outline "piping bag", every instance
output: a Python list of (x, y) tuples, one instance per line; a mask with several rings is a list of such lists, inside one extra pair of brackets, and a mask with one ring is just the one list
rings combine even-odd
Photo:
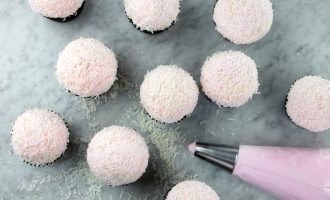
[(278, 198), (284, 200), (330, 200), (330, 149), (293, 148), (285, 147), (251, 146), (242, 145), (237, 147), (233, 146), (210, 144), (206, 143), (194, 142), (188, 146), (190, 152), (196, 156), (214, 163), (228, 170), (234, 175), (254, 186), (258, 187)]

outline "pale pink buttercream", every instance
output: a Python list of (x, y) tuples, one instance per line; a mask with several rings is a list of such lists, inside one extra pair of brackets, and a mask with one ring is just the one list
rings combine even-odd
[(224, 37), (237, 44), (247, 44), (252, 43), (262, 38), (267, 34), (271, 27), (273, 19), (273, 14), (272, 5), (269, 0), (218, 0), (215, 6), (213, 18), (216, 24), (216, 30), (221, 33)]
[(188, 145), (188, 149), (191, 154), (195, 154), (196, 150), (196, 142), (194, 142)]
[(169, 123), (173, 123), (178, 121), (182, 119), (183, 117), (192, 113), (197, 103), (198, 99), (199, 91), (196, 83), (191, 76), (191, 75), (182, 69), (174, 65), (162, 65), (151, 71), (146, 75), (142, 84), (140, 88), (140, 96), (141, 102), (144, 107), (151, 117), (162, 122)]
[(82, 5), (84, 1), (85, 0), (29, 0), (30, 5), (33, 10), (38, 13), (46, 17), (55, 18), (65, 18), (71, 15), (74, 15), (77, 11)]
[(245, 146), (240, 146), (240, 148), (233, 174), (250, 183), (271, 193), (276, 197), (283, 200), (330, 200), (330, 175), (329, 171), (330, 167), (330, 149), (315, 149), (293, 148), (265, 147)]
[(201, 80), (202, 89), (206, 95), (214, 102), (220, 106), (229, 107), (238, 107), (246, 103), (250, 99), (252, 98), (253, 94), (257, 93), (259, 84), (258, 81), (258, 75), (257, 68), (255, 62), (251, 58), (240, 52), (236, 51), (227, 51), (223, 52), (218, 52), (214, 54), (206, 60), (202, 68), (201, 73)]
[(124, 0), (125, 11), (127, 15), (138, 28), (151, 32), (163, 30), (169, 27), (173, 23), (177, 20), (178, 15), (180, 11), (180, 0)]
[(289, 116), (294, 123), (310, 131), (314, 132), (318, 132), (323, 131), (330, 128), (330, 81), (316, 76), (306, 76), (298, 80), (297, 80), (291, 88), (287, 100), (286, 109)]
[(64, 122), (57, 114), (41, 109), (34, 109), (32, 110), (28, 110), (18, 117), (15, 122), (12, 129), (12, 141), (11, 141), (14, 152), (20, 156), (22, 160), (34, 165), (42, 165), (50, 163), (57, 159), (66, 150), (69, 139), (69, 133), (67, 128)]
[(202, 182), (196, 181), (183, 181), (172, 188), (168, 194), (166, 198), (166, 200), (220, 200), (219, 196), (217, 194), (211, 187), (206, 184)]
[(147, 168), (149, 156), (148, 148), (143, 137), (130, 128), (118, 126), (111, 126), (102, 130), (95, 135), (89, 144), (87, 152), (87, 158), (88, 164), (92, 172), (97, 178), (106, 183), (113, 186), (118, 186), (128, 184), (134, 182), (140, 178)]
[(57, 69), (56, 73), (59, 81), (65, 88), (74, 94), (85, 97), (92, 96), (97, 96), (108, 91), (111, 87), (116, 79), (117, 67), (117, 60), (113, 51), (97, 40), (92, 38), (80, 38), (68, 44), (60, 54), (57, 63)]

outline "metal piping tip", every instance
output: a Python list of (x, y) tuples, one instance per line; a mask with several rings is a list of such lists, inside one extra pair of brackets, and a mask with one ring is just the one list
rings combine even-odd
[(234, 170), (238, 153), (239, 151), (239, 147), (235, 146), (224, 145), (203, 143), (199, 142), (195, 142), (187, 146), (189, 150), (193, 155), (214, 163), (232, 172)]

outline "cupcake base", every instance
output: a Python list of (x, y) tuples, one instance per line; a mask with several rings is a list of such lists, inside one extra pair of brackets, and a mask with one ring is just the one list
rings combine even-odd
[(165, 125), (168, 124), (174, 124), (182, 122), (183, 120), (187, 118), (187, 115), (183, 117), (183, 118), (176, 122), (172, 123), (168, 123), (162, 122), (154, 118), (147, 112), (146, 111), (147, 114), (150, 118), (151, 119), (157, 122)]
[(69, 90), (65, 90), (72, 95), (76, 96), (77, 97), (89, 99), (98, 98), (96, 97), (101, 97), (108, 94), (110, 92), (111, 92), (112, 85), (109, 90), (97, 96), (82, 96), (75, 94)]
[(129, 18), (126, 14), (126, 18), (127, 17), (129, 21), (134, 27), (135, 28), (140, 31), (147, 34), (152, 35), (156, 35), (161, 33), (167, 30), (173, 25), (174, 25), (174, 22), (172, 22), (172, 24), (170, 26), (163, 30), (153, 31), (153, 32), (145, 30), (141, 30), (141, 28), (137, 27), (133, 22), (131, 18)]
[(44, 167), (52, 164), (58, 161), (63, 155), (63, 153), (61, 156), (57, 158), (53, 161), (48, 163), (42, 164), (37, 165), (39, 164), (33, 164), (25, 160), (23, 160), (23, 162), (30, 165), (34, 167)]
[(72, 95), (79, 97), (81, 96), (78, 95), (73, 93), (69, 90), (66, 91)]
[(77, 97), (83, 98), (90, 99), (101, 96), (102, 95), (106, 93), (104, 93), (98, 96), (81, 96), (73, 93), (69, 90), (66, 91), (72, 95), (76, 96)]
[(217, 105), (217, 103), (211, 100), (208, 96), (204, 94), (204, 95), (208, 101), (212, 103)]
[(163, 200), (166, 200), (167, 196), (169, 192), (168, 192), (164, 195)]
[(57, 18), (45, 17), (51, 20), (56, 22), (63, 23), (71, 21), (75, 19), (75, 18), (79, 16), (83, 9), (85, 4), (85, 1), (84, 1), (79, 9), (73, 14), (65, 18)]
[(172, 189), (174, 187), (171, 187), (166, 193), (164, 196), (163, 200), (166, 200), (167, 196)]
[(162, 122), (154, 118), (147, 112), (146, 112), (148, 116), (151, 120), (153, 120), (157, 122), (165, 125), (167, 123), (163, 122)]

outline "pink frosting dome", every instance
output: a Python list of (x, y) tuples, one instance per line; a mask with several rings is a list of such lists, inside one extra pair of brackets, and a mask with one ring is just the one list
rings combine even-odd
[(220, 199), (216, 192), (209, 186), (202, 182), (196, 181), (183, 181), (172, 188), (168, 194), (166, 198), (166, 200), (220, 200)]
[(238, 51), (226, 51), (224, 52), (218, 52), (214, 54), (206, 60), (202, 68), (200, 82), (201, 80), (202, 89), (206, 95), (208, 97), (214, 102), (220, 106), (229, 107), (238, 107), (246, 103), (250, 99), (252, 98), (253, 94), (257, 93), (259, 84), (258, 81), (258, 74), (256, 65), (254, 61), (249, 57), (242, 53)]
[(142, 105), (151, 116), (153, 118), (159, 121), (167, 123), (173, 123), (178, 121), (182, 119), (183, 117), (192, 113), (197, 103), (198, 99), (199, 91), (196, 83), (191, 76), (191, 75), (182, 69), (174, 65), (162, 65), (151, 71), (146, 75), (142, 84), (140, 88), (140, 97)]
[(116, 79), (117, 67), (117, 60), (113, 51), (97, 40), (92, 38), (80, 38), (68, 44), (60, 54), (57, 63), (57, 69), (56, 73), (59, 81), (64, 87), (72, 93), (84, 97), (97, 96), (108, 91), (111, 87)]
[(71, 15), (74, 15), (77, 11), (82, 5), (84, 1), (85, 0), (29, 0), (30, 5), (33, 10), (38, 13), (46, 17), (55, 18), (65, 18)]
[(180, 11), (180, 0), (124, 0), (124, 4), (126, 13), (128, 17), (132, 20), (133, 24), (135, 25), (143, 31), (147, 31), (151, 32), (163, 30), (169, 27), (173, 23), (177, 20), (178, 15)]
[(95, 135), (89, 144), (87, 152), (87, 158), (88, 164), (93, 174), (102, 181), (110, 185), (115, 186), (125, 185), (134, 182), (140, 178), (147, 168), (149, 156), (148, 148), (143, 137), (130, 128), (118, 126), (111, 126), (102, 130)]
[(52, 162), (61, 156), (66, 149), (69, 138), (69, 133), (67, 128), (63, 120), (56, 114), (52, 112), (46, 110), (40, 109), (34, 109), (32, 110), (28, 110), (18, 117), (15, 122), (12, 129), (12, 146), (15, 153), (20, 156), (22, 160), (34, 165), (42, 165), (47, 164)]
[(263, 37), (267, 34), (271, 27), (273, 19), (273, 14), (272, 5), (269, 0), (218, 0), (215, 6), (213, 18), (216, 24), (216, 30), (221, 33), (224, 37), (237, 44), (249, 44), (255, 42)]
[(288, 114), (291, 119), (295, 124), (313, 132), (318, 132), (323, 131), (330, 128), (330, 81), (317, 76), (305, 76), (294, 83), (290, 90), (288, 94), (286, 108)]

